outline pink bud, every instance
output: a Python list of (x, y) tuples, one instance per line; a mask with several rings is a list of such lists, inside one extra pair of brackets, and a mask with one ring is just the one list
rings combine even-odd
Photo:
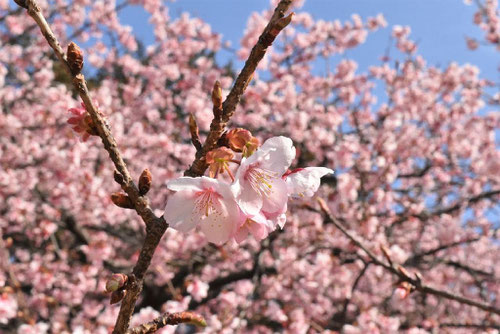
[(245, 129), (241, 128), (233, 129), (227, 133), (226, 137), (232, 150), (236, 152), (242, 152), (244, 156), (248, 157), (248, 156), (252, 155), (254, 151), (258, 148), (260, 143), (258, 139), (252, 136), (251, 132)]

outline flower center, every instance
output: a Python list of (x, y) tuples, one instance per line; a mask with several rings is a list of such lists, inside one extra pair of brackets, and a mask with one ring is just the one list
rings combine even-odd
[(253, 189), (258, 193), (263, 196), (269, 196), (272, 191), (272, 180), (278, 177), (278, 173), (271, 171), (258, 167), (250, 167), (246, 173), (245, 178), (250, 184)]
[(200, 216), (208, 216), (213, 212), (217, 211), (215, 204), (217, 203), (218, 199), (218, 195), (212, 189), (208, 189), (198, 193), (195, 204), (195, 209)]

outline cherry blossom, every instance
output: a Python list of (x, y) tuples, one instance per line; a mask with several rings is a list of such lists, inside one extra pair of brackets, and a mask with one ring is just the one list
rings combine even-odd
[(165, 218), (167, 222), (172, 228), (183, 232), (187, 232), (199, 226), (209, 241), (215, 243), (220, 244), (226, 242), (233, 235), (240, 216), (239, 211), (228, 184), (208, 177), (193, 178), (187, 177), (182, 177), (174, 180), (169, 181), (167, 185), (170, 190), (177, 191), (174, 195), (169, 198), (165, 210)]
[(320, 185), (320, 179), (325, 175), (334, 173), (334, 171), (328, 168), (322, 167), (308, 167), (304, 168), (301, 168), (290, 171), (284, 174), (283, 177), (286, 181), (288, 192), (291, 197), (309, 197), (313, 196), (318, 189)]
[[(107, 1), (38, 1), (63, 48), (75, 40), (85, 53), (84, 71), (91, 95), (103, 110), (134, 182), (147, 167), (153, 176), (147, 202), (158, 216), (166, 205), (165, 217), (171, 224), (155, 250), (131, 324), (143, 324), (166, 312), (193, 310), (207, 319), (206, 333), (474, 333), (495, 331), (500, 321), (496, 314), (402, 286), (399, 278), (376, 265), (322, 214), (309, 191), (322, 198), (336, 220), (386, 263), (384, 248), (393, 264), (421, 274), (423, 283), (499, 308), (500, 267), (498, 216), (500, 182), (498, 137), (500, 122), (498, 85), (475, 65), (454, 61), (454, 54), (435, 65), (417, 48), (411, 28), (387, 20), (375, 11), (369, 16), (355, 15), (344, 20), (318, 19), (300, 8), (301, 1), (294, 1), (296, 16), (274, 42), (259, 65), (227, 127), (248, 130), (255, 139), (288, 137), (245, 153), (236, 151), (232, 161), (224, 160), (235, 177), (235, 185), (226, 172), (192, 179), (179, 177), (193, 162), (198, 150), (192, 145), (188, 122), (190, 112), (195, 115), (202, 143), (214, 117), (210, 92), (218, 79), (223, 97), (228, 95), (240, 65), (225, 66), (227, 40), (196, 15), (171, 13), (171, 3), (158, 0)], [(85, 119), (83, 108), (76, 114), (67, 111), (82, 103), (30, 16), (10, 2), (0, 1), (0, 288), (0, 333), (109, 333), (114, 326), (120, 305), (109, 305), (106, 283), (113, 273), (130, 274), (140, 254), (146, 228), (135, 212), (114, 206), (109, 194), (123, 190), (114, 178), (114, 168), (99, 139), (80, 142), (72, 129)], [(466, 34), (478, 42), (477, 53), (489, 45), (492, 53), (498, 46), (498, 1), (474, 1), (476, 30)], [(235, 56), (247, 57), (275, 9), (256, 8), (249, 18)], [(374, 55), (371, 67), (358, 66), (356, 57), (376, 33), (391, 41), (385, 53)], [(122, 10), (144, 11), (153, 35), (142, 42), (129, 27)], [(244, 178), (247, 171), (266, 168), (274, 193), (255, 177), (257, 192)], [(168, 333), (194, 330), (186, 325), (162, 329)], [(333, 170), (318, 187), (319, 171)], [(243, 150), (241, 142), (233, 142), (232, 151)], [(290, 183), (306, 186), (290, 192)]]
[(231, 187), (240, 208), (245, 214), (252, 215), (258, 214), (261, 210), (272, 213), (281, 211), (288, 199), (286, 184), (281, 178), (295, 157), (295, 149), (290, 138), (283, 137), (274, 137), (265, 141), (261, 147), (253, 155), (248, 158), (243, 158), (235, 176), (235, 181)]

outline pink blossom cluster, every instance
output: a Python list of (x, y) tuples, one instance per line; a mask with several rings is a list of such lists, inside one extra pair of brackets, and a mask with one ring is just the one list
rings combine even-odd
[[(374, 263), (321, 214), (309, 196), (317, 190), (338, 222), (363, 241), (380, 259), (385, 245), (394, 264), (420, 274), (424, 283), (499, 307), (500, 248), (498, 222), (500, 175), (498, 139), (500, 112), (488, 94), (491, 83), (483, 78), (476, 65), (451, 62), (441, 67), (428, 62), (412, 44), (409, 28), (387, 26), (382, 16), (363, 19), (356, 15), (347, 22), (321, 21), (295, 7), (294, 21), (278, 36), (242, 98), (229, 126), (247, 128), (255, 137), (272, 141), (264, 147), (240, 146), (241, 153), (228, 148), (240, 164), (225, 160), (226, 152), (212, 155), (214, 166), (206, 176), (191, 180), (177, 179), (193, 161), (196, 151), (189, 141), (188, 114), (195, 113), (203, 141), (213, 117), (209, 91), (218, 79), (226, 96), (238, 69), (216, 62), (224, 38), (200, 19), (186, 14), (170, 18), (168, 4), (160, 0), (106, 1), (38, 1), (63, 46), (74, 40), (84, 47), (86, 76), (92, 95), (105, 116), (133, 177), (149, 167), (154, 178), (148, 198), (157, 215), (178, 213), (175, 225), (190, 229), (189, 217), (198, 212), (190, 234), (169, 227), (152, 260), (131, 324), (145, 323), (164, 312), (195, 311), (207, 318), (206, 333), (493, 333), (500, 320), (497, 315), (428, 294), (406, 290), (396, 277)], [(112, 272), (130, 273), (139, 255), (146, 230), (134, 211), (115, 207), (108, 196), (118, 189), (109, 157), (97, 137), (78, 142), (68, 121), (68, 108), (80, 105), (32, 19), (9, 2), (0, 0), (0, 39), (0, 333), (110, 333), (120, 306), (110, 304), (104, 285)], [(394, 38), (392, 48), (406, 53), (362, 71), (346, 50), (361, 47), (375, 29)], [(123, 8), (146, 11), (155, 41), (142, 48), (119, 14)], [(242, 40), (241, 56), (246, 56), (272, 12), (271, 8), (250, 18)], [(239, 216), (225, 234), (215, 234), (201, 208)], [(282, 191), (271, 196), (258, 181), (258, 168), (272, 171), (265, 176)], [(323, 166), (336, 172), (325, 176), (320, 187), (318, 171), (305, 166)], [(167, 207), (186, 194), (193, 195), (171, 211)], [(193, 330), (184, 326), (163, 328), (164, 333)], [(314, 68), (326, 58), (331, 66), (320, 73)], [(498, 23), (498, 11), (489, 9), (490, 21)], [(286, 227), (280, 230), (276, 225), (286, 216)], [(496, 9), (495, 1), (482, 3)]]
[[(206, 177), (182, 177), (168, 182), (167, 187), (177, 193), (168, 200), (164, 216), (171, 227), (182, 232), (187, 232), (198, 226), (210, 242), (222, 244), (233, 238), (240, 244), (250, 232), (259, 242), (278, 227), (283, 228), (285, 222), (288, 196), (312, 196), (319, 186), (321, 177), (334, 171), (325, 167), (300, 169), (286, 173), (295, 156), (295, 147), (288, 137), (271, 137), (255, 153), (243, 154), (241, 161), (235, 161), (238, 167), (234, 177), (226, 165), (234, 158), (224, 147), (208, 153), (209, 157), (213, 155), (211, 167), (215, 166), (217, 171), (227, 170), (233, 180), (231, 184), (224, 181)], [(234, 141), (241, 142), (233, 136), (231, 144), (234, 148)], [(245, 133), (242, 128), (239, 133)]]
[[(491, 45), (496, 45), (497, 50), (500, 50), (500, 28), (499, 9), (499, 5), (498, 0), (485, 0), (483, 1), (477, 1), (476, 3), (478, 8), (473, 17), (474, 24), (478, 26), (485, 34), (485, 38), (487, 42), (493, 44)], [(476, 49), (479, 45), (478, 41), (470, 37), (466, 37), (467, 44), (468, 48), (472, 50)]]

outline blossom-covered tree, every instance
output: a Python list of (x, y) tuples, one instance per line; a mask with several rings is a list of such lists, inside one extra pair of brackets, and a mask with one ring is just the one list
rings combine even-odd
[[(498, 85), (480, 77), (476, 66), (452, 63), (442, 69), (425, 62), (410, 34), (410, 27), (392, 26), (393, 55), (361, 74), (354, 60), (337, 56), (364, 43), (372, 31), (388, 26), (382, 15), (363, 19), (355, 14), (349, 22), (315, 20), (301, 9), (302, 1), (272, 0), (269, 10), (251, 15), (237, 56), (247, 62), (242, 70), (216, 63), (215, 55), (224, 47), (220, 36), (201, 20), (185, 14), (172, 20), (167, 4), (159, 0), (88, 1), (0, 0), (0, 327), (1, 333), (163, 333), (203, 331), (207, 333), (492, 333), (500, 329), (500, 220), (500, 153), (498, 139), (500, 122)], [(145, 46), (135, 38), (131, 28), (120, 21), (119, 11), (137, 5), (149, 12), (156, 43)], [(485, 31), (485, 43), (498, 50), (500, 27), (497, 0), (478, 1), (474, 22)], [(338, 59), (336, 67), (323, 74), (312, 69), (320, 58)], [(469, 38), (466, 44), (473, 50), (479, 43)]]

